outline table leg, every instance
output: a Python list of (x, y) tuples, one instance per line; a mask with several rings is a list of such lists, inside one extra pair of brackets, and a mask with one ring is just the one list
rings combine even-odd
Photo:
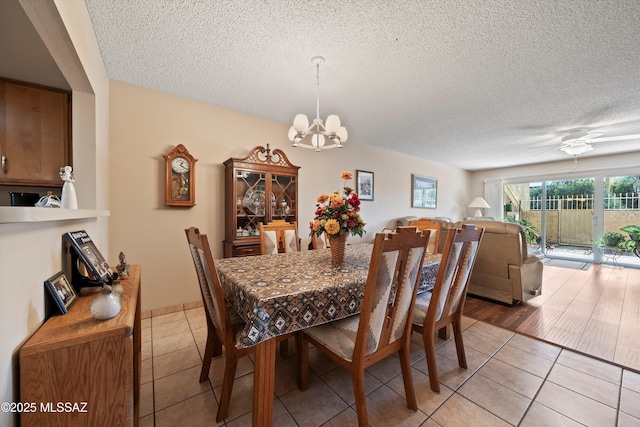
[(254, 373), (253, 412), (253, 426), (271, 427), (273, 422), (273, 402), (275, 377), (276, 343), (276, 339), (272, 338), (262, 342), (256, 346)]

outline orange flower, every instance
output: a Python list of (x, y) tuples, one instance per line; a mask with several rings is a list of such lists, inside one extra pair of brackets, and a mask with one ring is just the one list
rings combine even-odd
[(332, 208), (338, 208), (344, 205), (344, 200), (339, 194), (335, 193), (332, 193), (330, 197), (330, 204)]
[(320, 203), (325, 203), (329, 198), (329, 196), (327, 194), (323, 193), (319, 196), (318, 195), (317, 202)]
[(344, 180), (349, 180), (353, 178), (352, 172), (348, 171), (345, 171), (341, 172), (340, 178)]

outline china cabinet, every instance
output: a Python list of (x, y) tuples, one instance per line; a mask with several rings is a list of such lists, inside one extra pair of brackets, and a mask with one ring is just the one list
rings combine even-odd
[(255, 146), (245, 158), (231, 158), (224, 162), (225, 170), (225, 226), (224, 257), (260, 255), (259, 223), (265, 223), (278, 219), (290, 222), (298, 220), (298, 174), (299, 166), (292, 165), (281, 149), (270, 150), (268, 143), (266, 148), (262, 146)]

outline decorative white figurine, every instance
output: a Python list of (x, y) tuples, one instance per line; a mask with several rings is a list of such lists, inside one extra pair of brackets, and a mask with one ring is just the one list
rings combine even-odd
[(64, 182), (62, 191), (61, 202), (61, 208), (72, 209), (78, 209), (78, 205), (76, 193), (74, 183), (75, 182), (71, 166), (65, 166), (60, 169), (60, 177)]

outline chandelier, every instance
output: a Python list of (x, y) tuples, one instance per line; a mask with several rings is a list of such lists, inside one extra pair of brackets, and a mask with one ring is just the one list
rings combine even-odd
[(328, 115), (325, 125), (320, 117), (319, 88), (319, 71), (320, 65), (326, 60), (321, 56), (314, 56), (310, 61), (316, 66), (316, 117), (310, 125), (306, 114), (297, 114), (294, 119), (293, 125), (289, 130), (288, 135), (293, 147), (300, 147), (312, 149), (319, 152), (321, 149), (342, 148), (348, 136), (346, 128), (341, 126), (340, 119), (337, 115)]

